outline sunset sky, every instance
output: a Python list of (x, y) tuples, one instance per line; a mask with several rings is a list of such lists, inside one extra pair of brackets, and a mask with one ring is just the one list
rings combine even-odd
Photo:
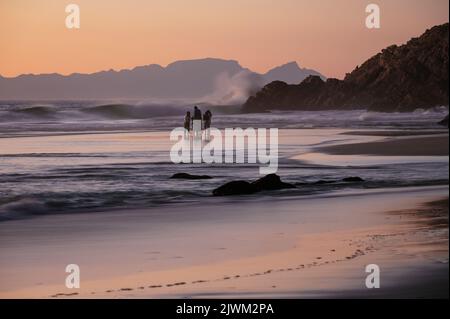
[[(110, 69), (116, 70), (154, 63), (164, 65), (179, 60), (212, 57), (238, 60), (242, 66), (261, 72), (290, 61), (297, 61), (301, 67), (313, 68), (327, 76), (341, 78), (359, 64), (388, 45), (405, 43), (411, 37), (420, 35), (428, 28), (448, 21), (449, 0), (443, 0), (322, 0), (318, 1), (302, 0), (242, 0), (238, 1), (196, 0), (39, 0), (0, 0), (0, 75), (10, 77), (25, 73), (54, 73), (69, 74), (74, 72), (89, 73)], [(377, 30), (365, 28), (365, 6), (370, 3), (377, 3), (381, 8), (381, 29)], [(81, 29), (67, 29), (65, 25), (65, 6), (70, 3), (79, 4), (81, 12)]]

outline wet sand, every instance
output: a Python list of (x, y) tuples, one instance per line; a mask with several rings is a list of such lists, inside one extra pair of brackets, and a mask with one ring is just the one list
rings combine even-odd
[[(30, 297), (35, 298), (186, 298), (217, 297), (311, 298), (357, 296), (372, 297), (446, 297), (443, 287), (448, 285), (448, 186), (353, 192), (315, 198), (270, 200), (270, 206), (266, 201), (237, 198), (235, 202), (222, 202), (212, 199), (199, 205), (81, 215), (51, 216), (33, 220), (12, 221), (0, 224), (2, 237), (0, 247), (2, 251), (0, 298)], [(382, 289), (369, 291), (365, 286), (365, 264), (378, 264), (382, 272)], [(75, 263), (81, 267), (81, 290), (65, 289), (65, 265)], [(429, 206), (425, 203), (439, 201), (437, 205)], [(438, 281), (442, 284), (431, 286), (427, 284)], [(430, 277), (424, 283), (424, 276)]]
[(382, 130), (370, 129), (372, 130), (367, 130), (347, 131), (340, 134), (345, 135), (369, 136), (393, 137), (404, 136), (414, 136), (435, 135), (440, 135), (447, 134), (448, 130), (442, 130), (444, 129), (438, 130), (429, 129), (423, 130)]
[(323, 147), (317, 148), (315, 151), (335, 155), (365, 155), (388, 156), (449, 156), (449, 139), (448, 134), (439, 134), (441, 135), (423, 136), (415, 136), (413, 137), (407, 136), (388, 138), (381, 141), (362, 143), (346, 144)]

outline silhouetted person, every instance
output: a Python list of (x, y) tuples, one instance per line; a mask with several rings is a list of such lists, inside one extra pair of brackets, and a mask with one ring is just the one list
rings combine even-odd
[(202, 120), (202, 114), (200, 109), (196, 106), (194, 108), (194, 120)]
[(207, 129), (211, 127), (211, 122), (212, 114), (208, 109), (204, 114), (203, 116), (204, 128)]
[(204, 113), (203, 117), (203, 121), (205, 132), (205, 139), (208, 140), (210, 139), (210, 131), (211, 123), (212, 113), (208, 110)]
[(186, 135), (188, 135), (191, 129), (191, 113), (188, 111), (185, 116), (184, 121), (184, 127), (186, 131), (185, 130)]
[(200, 110), (196, 105), (194, 108), (194, 111), (193, 122), (192, 126), (194, 133), (194, 137), (201, 137), (202, 123), (202, 114)]

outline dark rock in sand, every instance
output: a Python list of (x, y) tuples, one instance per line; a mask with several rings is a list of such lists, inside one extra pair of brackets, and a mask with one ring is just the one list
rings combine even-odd
[(267, 190), (275, 190), (284, 189), (295, 188), (295, 186), (291, 184), (283, 182), (281, 180), (279, 176), (275, 174), (269, 174), (251, 183), (254, 187), (256, 187), (258, 191)]
[(439, 125), (446, 126), (448, 129), (449, 127), (449, 115), (447, 115), (442, 121), (438, 122)]
[(364, 179), (361, 178), (357, 176), (353, 177), (349, 177), (342, 179), (342, 181), (347, 182), (364, 182)]
[(214, 190), (213, 191), (213, 195), (216, 196), (242, 195), (251, 194), (252, 194), (258, 191), (258, 190), (255, 186), (250, 183), (246, 181), (233, 181), (225, 184), (221, 186)]
[(233, 181), (225, 184), (214, 190), (213, 191), (213, 195), (216, 196), (241, 195), (252, 194), (260, 191), (269, 190), (277, 190), (291, 188), (295, 188), (295, 186), (291, 184), (282, 182), (279, 176), (275, 174), (270, 174), (251, 183), (244, 181)]
[(173, 179), (188, 179), (192, 180), (207, 179), (212, 179), (212, 177), (207, 175), (193, 175), (186, 173), (176, 173), (170, 178)]

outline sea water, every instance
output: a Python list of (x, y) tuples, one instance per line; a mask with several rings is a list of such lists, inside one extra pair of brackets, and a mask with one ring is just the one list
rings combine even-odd
[[(92, 101), (71, 102), (0, 102), (0, 220), (33, 217), (46, 214), (77, 213), (124, 208), (155, 207), (168, 204), (179, 205), (200, 201), (212, 196), (212, 190), (231, 180), (254, 180), (261, 177), (257, 165), (245, 163), (239, 164), (174, 164), (170, 159), (170, 130), (182, 125), (184, 113), (190, 106), (164, 106), (140, 104), (104, 104)], [(444, 129), (437, 124), (448, 112), (447, 108), (437, 108), (429, 111), (421, 110), (409, 113), (376, 113), (363, 110), (348, 111), (280, 112), (253, 114), (240, 114), (234, 110), (213, 109), (213, 126), (221, 129), (237, 127), (279, 128), (279, 159), (277, 174), (286, 182), (294, 184), (298, 188), (247, 196), (249, 200), (263, 196), (320, 196), (344, 190), (448, 184), (448, 157), (415, 157), (406, 161), (400, 159), (377, 162), (362, 160), (355, 165), (342, 165), (324, 156), (321, 161), (293, 159), (299, 154), (308, 154), (318, 146), (372, 141), (381, 138), (376, 136), (346, 135), (342, 133), (358, 130), (418, 130), (425, 133)], [(212, 176), (207, 180), (180, 180), (169, 178), (179, 172)], [(365, 183), (348, 183), (341, 180), (351, 176), (358, 176), (364, 179)]]

